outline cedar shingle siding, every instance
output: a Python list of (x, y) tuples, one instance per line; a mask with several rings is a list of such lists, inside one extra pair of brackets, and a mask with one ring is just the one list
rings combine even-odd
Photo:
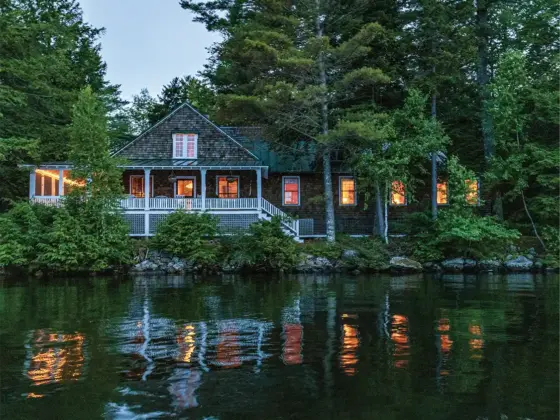
[(173, 157), (173, 133), (193, 133), (198, 134), (198, 154), (197, 159), (240, 160), (256, 160), (248, 151), (238, 144), (187, 104), (185, 104), (136, 139), (115, 155), (128, 159), (169, 159)]

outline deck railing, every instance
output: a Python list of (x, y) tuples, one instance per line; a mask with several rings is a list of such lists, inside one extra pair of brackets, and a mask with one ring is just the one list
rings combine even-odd
[(58, 196), (34, 196), (32, 200), (34, 203), (58, 207), (61, 205), (62, 201), (62, 197)]
[[(149, 210), (177, 210), (181, 209), (188, 210), (219, 210), (258, 210), (258, 199), (254, 198), (238, 198), (234, 199), (206, 198), (204, 208), (202, 198), (181, 198), (161, 197), (149, 198)], [(129, 210), (141, 210), (145, 209), (145, 198), (134, 198), (121, 199), (120, 203), (122, 208)]]
[(297, 236), (299, 236), (299, 224), (298, 220), (293, 218), (263, 198), (261, 198), (261, 206), (263, 211), (271, 216), (275, 216), (280, 217), (283, 225), (291, 231)]

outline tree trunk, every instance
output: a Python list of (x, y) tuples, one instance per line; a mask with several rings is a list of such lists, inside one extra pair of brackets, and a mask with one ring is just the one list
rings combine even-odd
[(384, 224), (385, 218), (383, 211), (382, 197), (379, 185), (379, 181), (375, 180), (376, 198), (376, 205), (377, 227), (377, 232), (380, 237), (384, 239), (385, 228)]
[(490, 80), (489, 69), (489, 56), (488, 47), (489, 33), (488, 10), (488, 0), (476, 0), (476, 19), (478, 43), (478, 49), (477, 53), (478, 57), (477, 80), (479, 88), (481, 104), (481, 126), (483, 139), (484, 155), (487, 164), (493, 155), (495, 146), (494, 144), (492, 119), (489, 110), (489, 93), (488, 84)]
[[(323, 154), (323, 174), (325, 201), (326, 233), (326, 238), (328, 242), (334, 242), (336, 230), (335, 225), (334, 204), (332, 184), (332, 179), (330, 150), (328, 148)], [(324, 58), (323, 52), (319, 52), (318, 66), (320, 81), (320, 85), (323, 90), (321, 97), (321, 134), (325, 135), (328, 134), (328, 103), (325, 94), (327, 87), (327, 81)], [(320, 0), (316, 0), (316, 34), (318, 38), (323, 36), (323, 17), (321, 11), (321, 7)]]
[[(431, 196), (432, 216), (433, 220), (436, 220), (438, 215), (437, 200), (437, 151), (432, 151), (431, 158), (431, 186), (432, 192)], [(435, 93), (432, 97), (431, 116), (435, 121), (436, 115), (436, 97)]]

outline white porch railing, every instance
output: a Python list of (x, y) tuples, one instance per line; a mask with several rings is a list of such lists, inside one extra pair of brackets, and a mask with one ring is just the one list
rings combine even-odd
[(295, 236), (299, 236), (299, 221), (293, 218), (263, 198), (261, 198), (261, 205), (263, 211), (271, 216), (276, 216), (280, 217), (283, 225), (295, 234)]
[(34, 203), (57, 207), (61, 205), (62, 201), (62, 197), (58, 196), (34, 196), (32, 200)]
[[(188, 210), (203, 210), (202, 198), (179, 198), (158, 197), (149, 199), (149, 210), (177, 210), (181, 209)], [(244, 198), (230, 199), (210, 198), (205, 200), (205, 210), (258, 210), (258, 198)], [(121, 207), (130, 210), (143, 210), (145, 207), (145, 198), (128, 198), (120, 201)]]
[(210, 199), (206, 199), (206, 208), (212, 210), (256, 210), (258, 207), (258, 200), (255, 198), (239, 198), (229, 199), (212, 198)]

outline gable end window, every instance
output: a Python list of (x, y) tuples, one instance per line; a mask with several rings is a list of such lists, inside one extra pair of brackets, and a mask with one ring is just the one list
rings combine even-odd
[(352, 206), (357, 204), (356, 187), (355, 179), (352, 177), (339, 177), (339, 206)]
[(390, 206), (407, 206), (405, 191), (405, 187), (403, 181), (392, 181), (391, 185)]
[(283, 179), (283, 205), (288, 206), (296, 206), (300, 205), (300, 178), (296, 176), (284, 176)]
[(186, 134), (184, 133), (177, 133), (173, 135), (173, 158), (192, 159), (197, 159), (197, 145), (198, 135), (191, 133)]

